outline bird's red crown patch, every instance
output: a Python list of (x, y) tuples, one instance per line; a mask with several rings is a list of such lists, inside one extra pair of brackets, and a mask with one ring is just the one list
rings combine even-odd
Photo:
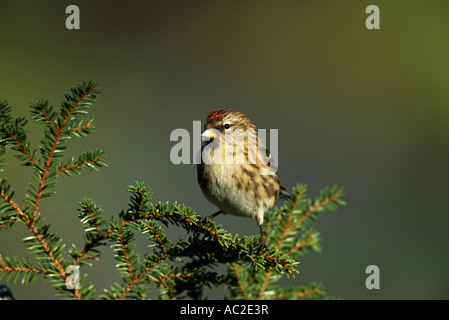
[(226, 114), (226, 113), (225, 109), (218, 109), (210, 113), (206, 119), (208, 121), (221, 121), (224, 117)]

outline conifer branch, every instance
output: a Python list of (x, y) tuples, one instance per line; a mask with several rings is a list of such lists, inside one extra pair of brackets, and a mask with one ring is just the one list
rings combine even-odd
[(61, 168), (56, 171), (58, 173), (71, 170), (92, 164), (96, 163), (102, 160), (101, 158), (96, 158), (89, 161), (83, 161), (82, 163), (69, 165)]
[(87, 168), (91, 169), (96, 170), (101, 167), (108, 167), (104, 162), (104, 158), (103, 153), (98, 151), (91, 152), (85, 153), (80, 156), (76, 162), (74, 159), (70, 159), (68, 163), (63, 166), (59, 164), (56, 170), (56, 173), (63, 173), (71, 176), (72, 173), (80, 173), (82, 169)]
[(0, 231), (3, 227), (7, 227), (5, 226), (10, 225), (16, 221), (18, 219), (10, 219), (5, 221), (1, 223), (0, 224)]
[[(9, 146), (17, 150), (26, 156), (27, 160), (23, 164), (27, 165), (31, 163), (35, 165), (38, 183), (37, 187), (31, 186), (25, 200), (31, 204), (31, 211), (25, 211), (17, 204), (7, 192), (8, 187), (2, 179), (1, 197), (8, 206), (2, 205), (4, 217), (0, 217), (1, 227), (10, 224), (19, 218), (24, 222), (32, 236), (25, 239), (33, 253), (40, 256), (45, 272), (39, 272), (51, 277), (58, 276), (60, 280), (57, 285), (64, 284), (68, 277), (65, 271), (67, 264), (61, 253), (60, 239), (54, 235), (48, 233), (48, 225), (43, 225), (38, 213), (41, 198), (50, 195), (46, 189), (54, 186), (54, 176), (55, 172), (53, 164), (56, 153), (60, 154), (65, 147), (60, 145), (67, 135), (65, 128), (80, 105), (87, 95), (94, 90), (95, 85), (90, 84), (85, 94), (81, 94), (79, 98), (67, 112), (62, 112), (63, 117), (57, 126), (55, 120), (55, 113), (52, 113), (52, 107), (48, 107), (48, 102), (31, 104), (33, 119), (38, 122), (42, 121), (48, 128), (42, 141), (41, 152), (44, 157), (44, 164), (41, 168), (30, 150), (29, 145), (26, 141), (24, 126), (27, 122), (23, 118), (13, 119), (10, 115), (10, 109), (7, 103), (0, 103), (0, 117), (2, 121), (1, 140), (2, 154)], [(14, 268), (9, 266), (7, 270), (3, 267), (3, 271), (38, 270), (29, 268), (25, 269), (19, 266)], [(82, 298), (77, 288), (72, 293), (75, 299)], [(64, 103), (62, 109), (67, 108), (71, 103)], [(75, 94), (80, 92), (81, 88), (72, 90)], [(100, 162), (93, 158), (95, 163)], [(74, 98), (66, 95), (66, 98)]]
[(309, 235), (304, 239), (302, 239), (299, 241), (293, 246), (292, 246), (288, 252), (288, 255), (290, 255), (294, 253), (296, 251), (303, 250), (308, 247), (312, 247), (312, 243), (313, 241), (317, 236), (317, 234), (313, 233), (312, 233)]
[(320, 289), (318, 287), (314, 287), (310, 289), (307, 288), (301, 289), (297, 292), (290, 292), (276, 295), (271, 298), (274, 300), (278, 300), (293, 299), (291, 298), (298, 299), (303, 299), (308, 297), (312, 297), (320, 293)]
[(32, 216), (35, 218), (37, 215), (41, 198), (42, 198), (44, 188), (48, 177), (48, 173), (50, 166), (52, 162), (53, 155), (55, 151), (57, 143), (60, 137), (60, 132), (57, 131), (57, 133), (52, 143), (50, 151), (44, 164), (44, 166), (41, 175), (39, 187), (38, 187), (34, 203), (33, 211)]
[(98, 238), (100, 235), (100, 227), (99, 222), (97, 216), (94, 212), (96, 209), (91, 207), (90, 203), (87, 203), (85, 207), (85, 211), (86, 211), (89, 217), (91, 222), (95, 228), (96, 234)]
[[(299, 202), (302, 195), (303, 190), (299, 190), (301, 191), (294, 195), (293, 202), (285, 220), (285, 222), (281, 224), (283, 226), (281, 235), (278, 242), (276, 246), (277, 250), (280, 250), (287, 233), (290, 231), (290, 225), (293, 214), (294, 211)], [(277, 221), (281, 222), (280, 220)]]
[(28, 221), (28, 231), (30, 231), (34, 236), (50, 260), (52, 264), (56, 267), (57, 271), (62, 279), (65, 281), (66, 280), (66, 276), (65, 269), (62, 265), (61, 261), (58, 259), (43, 235), (43, 233), (36, 227), (34, 223), (29, 223)]
[(24, 218), (26, 217), (18, 204), (9, 196), (5, 193), (3, 189), (0, 191), (0, 195), (3, 199), (10, 207), (13, 210), (17, 213), (19, 214), (19, 216)]
[[(254, 250), (259, 236), (240, 236), (231, 234), (212, 221), (204, 221), (194, 210), (176, 202), (152, 202), (152, 190), (140, 181), (129, 187), (130, 201), (126, 210), (119, 211), (118, 219), (104, 217), (102, 209), (92, 199), (84, 198), (77, 213), (84, 230), (84, 243), (79, 250), (74, 244), (67, 251), (60, 237), (49, 232), (50, 226), (44, 222), (40, 209), (41, 200), (52, 195), (59, 175), (71, 176), (82, 173), (86, 169), (96, 170), (107, 166), (103, 150), (86, 151), (77, 157), (69, 157), (64, 163), (61, 159), (67, 148), (67, 141), (73, 137), (84, 137), (94, 131), (93, 118), (87, 117), (87, 110), (96, 100), (97, 84), (90, 81), (77, 84), (65, 97), (59, 110), (54, 110), (47, 100), (38, 101), (30, 105), (32, 119), (44, 126), (44, 134), (38, 149), (33, 149), (27, 141), (25, 126), (27, 122), (24, 118), (12, 119), (7, 102), (0, 102), (0, 173), (5, 165), (2, 157), (9, 148), (19, 152), (17, 156), (22, 165), (33, 166), (36, 184), (30, 183), (22, 207), (15, 200), (6, 179), (0, 179), (0, 231), (12, 229), (16, 221), (23, 222), (30, 235), (24, 239), (31, 255), (39, 261), (39, 265), (32, 265), (28, 258), (0, 257), (0, 277), (15, 282), (20, 276), (24, 284), (33, 282), (37, 277), (47, 278), (63, 297), (74, 299), (93, 299), (95, 292), (94, 284), (85, 282), (86, 274), (81, 276), (75, 288), (68, 288), (66, 283), (75, 284), (75, 280), (66, 273), (67, 268), (75, 266), (83, 269), (92, 266), (93, 261), (101, 260), (104, 249), (112, 248), (116, 264), (116, 270), (121, 274), (121, 283), (117, 283), (98, 297), (102, 299), (146, 299), (151, 288), (156, 289), (160, 299), (203, 298), (204, 287), (224, 286), (229, 289), (231, 299), (294, 299), (327, 298), (326, 294), (318, 284), (296, 287), (282, 287), (276, 284), (285, 275), (289, 276), (298, 272), (295, 257), (301, 256), (310, 250), (319, 251), (319, 234), (315, 230), (306, 229), (318, 213), (344, 205), (342, 187), (324, 188), (316, 200), (305, 198), (306, 185), (297, 185), (292, 190), (292, 196), (281, 207), (272, 209), (265, 217), (264, 233), (271, 251), (259, 254)], [(135, 249), (135, 233), (145, 235), (149, 244), (143, 256), (139, 255)], [(187, 236), (173, 241), (167, 236), (166, 229), (175, 226), (186, 230)], [(215, 271), (217, 263), (229, 266), (227, 272)], [(40, 150), (42, 159), (37, 159), (35, 150)]]
[(84, 125), (81, 125), (77, 127), (74, 128), (73, 131), (79, 131), (90, 128), (91, 126), (92, 128), (92, 123), (88, 123)]
[(300, 217), (300, 221), (302, 222), (312, 214), (325, 206), (333, 201), (337, 200), (340, 196), (341, 195), (337, 193), (332, 196), (328, 198), (326, 198), (312, 206)]
[[(314, 294), (319, 292), (320, 291), (317, 288), (306, 290), (296, 293), (296, 297), (299, 298), (304, 298), (306, 296)], [(279, 299), (282, 299), (282, 295), (275, 298)]]
[[(268, 240), (275, 243), (277, 251), (285, 252), (287, 256), (300, 255), (304, 254), (307, 248), (315, 251), (319, 251), (319, 243), (318, 233), (311, 229), (305, 231), (304, 229), (312, 216), (327, 209), (334, 210), (337, 205), (344, 205), (344, 201), (340, 200), (343, 193), (343, 189), (336, 186), (329, 188), (325, 188), (320, 192), (320, 196), (313, 202), (309, 199), (304, 199), (304, 194), (306, 189), (304, 185), (297, 185), (292, 191), (292, 195), (280, 209), (275, 209), (276, 215), (270, 214), (267, 215), (265, 230)], [(277, 280), (273, 273), (272, 269), (267, 268), (262, 272), (256, 273), (242, 269), (233, 267), (232, 270), (239, 282), (244, 278), (246, 283), (253, 283), (254, 285), (244, 287), (242, 282), (239, 285), (240, 291), (234, 291), (235, 296), (244, 299), (257, 299), (276, 298), (272, 294), (272, 290), (268, 291), (269, 284)], [(289, 293), (287, 297), (297, 299), (305, 297), (305, 294), (293, 294)], [(291, 236), (297, 234), (303, 232), (298, 239)], [(280, 290), (278, 296), (284, 296)], [(310, 291), (311, 294), (316, 291)]]
[(77, 90), (83, 92), (76, 99), (76, 100), (72, 107), (68, 110), (67, 114), (63, 118), (62, 122), (57, 130), (58, 133), (62, 133), (69, 120), (76, 110), (87, 96), (95, 90), (96, 84), (92, 83), (88, 85), (86, 89), (79, 90)]
[(58, 131), (58, 129), (53, 121), (50, 117), (46, 110), (44, 108), (41, 104), (37, 104), (36, 107), (36, 108), (48, 122), (48, 124), (52, 127), (54, 131)]
[(239, 266), (235, 263), (232, 264), (232, 265), (234, 273), (235, 273), (236, 277), (236, 281), (238, 288), (244, 299), (245, 300), (251, 300), (246, 292), (245, 287), (242, 280), (241, 279), (239, 273)]
[[(2, 190), (0, 194), (3, 199), (18, 213), (20, 218), (28, 227), (28, 231), (32, 233), (34, 237), (37, 241), (45, 254), (47, 255), (51, 262), (55, 267), (60, 277), (65, 281), (67, 278), (64, 267), (63, 267), (61, 262), (55, 254), (46, 240), (43, 234), (36, 226), (36, 220), (33, 220), (23, 213), (19, 206), (7, 195)], [(13, 269), (7, 267), (3, 260), (0, 261), (4, 268), (0, 268), (0, 272), (8, 272), (15, 271), (41, 273), (45, 274), (49, 274), (48, 270), (37, 272), (41, 269), (17, 267)], [(77, 290), (75, 290), (74, 294), (76, 298), (80, 298), (78, 296)]]
[(57, 145), (63, 134), (65, 128), (68, 122), (71, 117), (75, 112), (82, 102), (95, 88), (95, 84), (90, 84), (79, 96), (73, 104), (73, 106), (69, 108), (62, 120), (61, 124), (56, 128), (54, 137), (46, 159), (44, 165), (41, 175), (40, 183), (36, 195), (33, 210), (33, 217), (35, 218), (37, 214), (39, 208), (39, 204), (43, 194), (43, 190), (47, 181), (48, 176), (50, 167), (52, 163), (54, 153), (55, 153)]
[(9, 260), (7, 264), (0, 256), (0, 272), (8, 272), (27, 273), (42, 274), (46, 274), (50, 273), (47, 270), (38, 268), (31, 267), (17, 266), (12, 266), (12, 264)]
[(17, 146), (17, 150), (25, 155), (31, 163), (38, 164), (38, 162), (31, 154), (23, 145), (20, 141), (18, 137), (12, 132), (8, 131), (7, 133)]
[(130, 256), (128, 250), (122, 230), (119, 229), (118, 231), (119, 235), (121, 249), (126, 265), (127, 271), (131, 280), (134, 281), (135, 279), (134, 270), (133, 272), (132, 264), (130, 260)]
[[(291, 207), (283, 224), (278, 215), (278, 222), (283, 226), (281, 234), (277, 243), (276, 248), (278, 251), (281, 250), (282, 245), (286, 235), (290, 230), (289, 229), (294, 210), (298, 204), (300, 199), (302, 195), (303, 190), (298, 191), (295, 196), (294, 194)], [(256, 298), (256, 300), (260, 300), (265, 292), (268, 281), (271, 275), (271, 274), (270, 270), (266, 273), (260, 288), (260, 290)]]
[(21, 283), (33, 283), (39, 275), (47, 275), (49, 274), (47, 270), (43, 268), (38, 268), (34, 267), (28, 259), (21, 259), (17, 257), (9, 258), (3, 258), (0, 254), (0, 279), (4, 278), (8, 281), (16, 282), (21, 276)]

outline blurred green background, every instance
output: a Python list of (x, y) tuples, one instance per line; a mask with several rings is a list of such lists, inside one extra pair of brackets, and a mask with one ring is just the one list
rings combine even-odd
[[(82, 245), (82, 227), (77, 217), (78, 204), (84, 196), (93, 197), (103, 208), (107, 217), (115, 215), (128, 204), (127, 186), (136, 180), (144, 181), (153, 188), (155, 200), (183, 202), (202, 214), (216, 210), (203, 196), (197, 184), (195, 165), (173, 165), (170, 161), (170, 134), (173, 129), (184, 128), (192, 132), (192, 120), (203, 120), (217, 106), (236, 107), (248, 115), (258, 127), (279, 129), (279, 177), (288, 189), (299, 181), (308, 184), (308, 196), (315, 196), (322, 187), (336, 183), (345, 186), (348, 205), (334, 213), (323, 214), (313, 227), (321, 231), (323, 252), (304, 255), (299, 266), (300, 274), (286, 283), (293, 285), (321, 281), (330, 295), (350, 299), (449, 299), (449, 205), (447, 200), (449, 171), (449, 1), (297, 1), (121, 1), (1, 0), (0, 5), (0, 99), (10, 101), (15, 116), (27, 116), (30, 101), (44, 97), (57, 107), (66, 92), (77, 82), (86, 79), (98, 81), (103, 92), (91, 113), (95, 118), (97, 132), (88, 138), (71, 140), (68, 154), (76, 156), (82, 151), (99, 147), (106, 151), (110, 167), (97, 173), (86, 172), (80, 176), (58, 179), (57, 195), (42, 201), (41, 212), (67, 245)], [(99, 293), (120, 279), (115, 270), (111, 253), (106, 249), (105, 259), (85, 271)], [(18, 223), (14, 229), (0, 233), (0, 252), (3, 256), (26, 255), (27, 251), (21, 239), (29, 234)], [(32, 174), (30, 169), (21, 167), (10, 153), (4, 177), (8, 177), (20, 200)], [(10, 285), (17, 299), (54, 299), (55, 290), (39, 279), (33, 286)], [(257, 224), (253, 220), (221, 215), (215, 220), (231, 233), (258, 234)], [(71, 4), (79, 5), (81, 13), (81, 30), (67, 30), (65, 8)], [(380, 290), (367, 290), (365, 269), (370, 263), (380, 267)], [(367, 30), (365, 8), (376, 3), (380, 9), (380, 30)], [(30, 125), (36, 147), (41, 135), (39, 126)], [(209, 297), (221, 299), (227, 291), (220, 289), (208, 292)]]

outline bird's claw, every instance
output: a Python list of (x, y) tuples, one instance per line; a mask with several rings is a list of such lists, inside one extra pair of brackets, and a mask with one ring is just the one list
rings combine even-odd
[(208, 215), (210, 216), (202, 216), (200, 220), (201, 223), (207, 223), (213, 220), (214, 216), (212, 215)]
[(220, 210), (216, 212), (215, 213), (208, 216), (202, 216), (201, 220), (199, 220), (203, 223), (206, 223), (211, 221), (218, 215), (222, 213), (222, 211)]
[(257, 254), (260, 255), (261, 255), (263, 250), (266, 250), (271, 256), (271, 253), (267, 245), (266, 244), (264, 237), (261, 237), (258, 244), (254, 247), (253, 246), (253, 250), (257, 250)]

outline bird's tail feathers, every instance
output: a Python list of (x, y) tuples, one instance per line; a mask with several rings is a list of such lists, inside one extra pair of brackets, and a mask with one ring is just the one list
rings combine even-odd
[(283, 199), (288, 199), (292, 196), (287, 192), (286, 188), (281, 185), (280, 188), (279, 197)]

